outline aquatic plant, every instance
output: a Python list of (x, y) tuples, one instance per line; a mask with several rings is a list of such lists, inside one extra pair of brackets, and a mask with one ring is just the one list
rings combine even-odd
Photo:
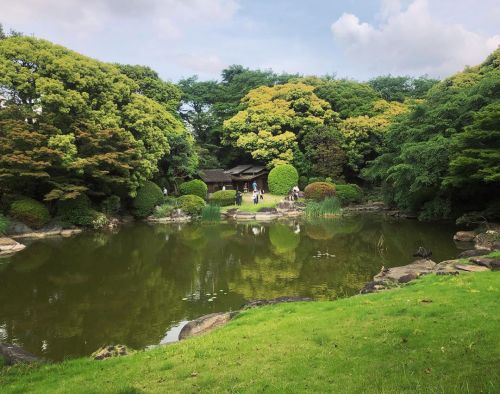
[(201, 213), (201, 217), (202, 221), (209, 222), (221, 221), (220, 220), (221, 215), (220, 212), (221, 210), (219, 205), (214, 205), (210, 204), (202, 208)]
[(337, 214), (341, 211), (341, 205), (339, 200), (334, 197), (329, 197), (331, 198), (326, 198), (322, 201), (319, 202), (315, 201), (308, 201), (306, 204), (305, 216), (309, 218), (325, 217)]

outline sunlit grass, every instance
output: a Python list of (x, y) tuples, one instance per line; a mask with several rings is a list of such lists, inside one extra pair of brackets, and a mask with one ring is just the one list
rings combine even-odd
[(500, 376), (494, 372), (500, 358), (500, 319), (497, 306), (500, 293), (500, 274), (493, 272), (451, 276), (426, 276), (407, 286), (382, 293), (329, 301), (277, 305), (243, 312), (226, 326), (209, 334), (150, 351), (104, 361), (82, 359), (38, 367), (0, 368), (0, 385), (2, 393), (97, 393), (232, 392), (253, 393), (262, 392), (285, 393), (289, 392), (380, 393), (498, 393)]

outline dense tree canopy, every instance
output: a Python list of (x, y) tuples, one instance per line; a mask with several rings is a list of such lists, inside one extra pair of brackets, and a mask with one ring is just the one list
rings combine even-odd
[[(0, 155), (2, 159), (0, 186), (4, 192), (24, 192), (26, 184), (32, 184), (34, 196), (50, 199), (72, 198), (82, 191), (97, 194), (119, 193), (133, 195), (140, 184), (158, 174), (160, 161), (165, 160), (170, 168), (175, 161), (175, 154), (194, 156), (193, 139), (186, 133), (181, 121), (172, 109), (178, 106), (179, 92), (177, 88), (160, 80), (152, 70), (135, 66), (116, 66), (99, 62), (44, 40), (27, 37), (9, 37), (0, 40)], [(188, 167), (183, 161), (181, 174), (191, 175), (196, 169), (196, 159), (192, 159)]]
[(375, 159), (370, 169), (365, 172), (373, 180), (381, 180), (385, 185), (387, 199), (404, 209), (415, 211), (422, 210), (422, 218), (444, 217), (451, 213), (458, 213), (472, 209), (479, 210), (498, 203), (498, 193), (492, 192), (500, 187), (498, 143), (498, 105), (500, 98), (500, 50), (496, 50), (481, 66), (469, 68), (435, 85), (428, 93), (425, 100), (414, 104), (412, 110), (391, 126), (385, 138), (383, 154)]
[(250, 153), (254, 159), (262, 162), (271, 167), (277, 164), (293, 162), (294, 157), (293, 152), (297, 145), (307, 134), (312, 133), (322, 127), (332, 125), (339, 120), (337, 114), (331, 110), (330, 105), (325, 101), (318, 98), (313, 92), (314, 87), (300, 83), (289, 83), (270, 87), (261, 87), (253, 90), (243, 98), (242, 103), (246, 108), (224, 123), (226, 133), (223, 141)]

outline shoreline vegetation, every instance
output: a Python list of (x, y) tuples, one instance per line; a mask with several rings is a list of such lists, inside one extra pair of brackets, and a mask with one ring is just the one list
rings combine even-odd
[[(500, 355), (493, 344), (498, 343), (498, 316), (489, 312), (495, 309), (499, 294), (497, 272), (440, 276), (430, 275), (403, 287), (369, 295), (361, 295), (337, 300), (273, 305), (243, 311), (223, 327), (212, 333), (148, 351), (140, 351), (126, 356), (97, 361), (86, 358), (70, 360), (57, 364), (5, 367), (0, 370), (0, 382), (3, 392), (126, 392), (130, 393), (180, 391), (184, 392), (199, 391), (258, 391), (272, 388), (276, 391), (306, 391), (379, 392), (396, 393), (413, 391), (419, 388), (428, 391), (495, 393), (500, 383), (498, 373), (483, 375), (496, 361)], [(455, 329), (450, 333), (449, 321), (454, 321)]]

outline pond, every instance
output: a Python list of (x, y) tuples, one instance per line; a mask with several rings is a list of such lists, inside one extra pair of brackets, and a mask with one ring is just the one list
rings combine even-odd
[(390, 220), (380, 216), (363, 215), (310, 223), (298, 222), (283, 222), (268, 224), (244, 223), (150, 225), (145, 223), (137, 223), (122, 227), (118, 232), (88, 232), (69, 239), (46, 239), (33, 241), (25, 250), (8, 258), (0, 259), (0, 341), (19, 344), (29, 351), (52, 360), (89, 355), (103, 344), (124, 344), (137, 349), (161, 343), (169, 329), (182, 322), (211, 312), (237, 310), (248, 300), (284, 296), (308, 296), (317, 299), (329, 299), (356, 294), (381, 268), (407, 264), (413, 260), (412, 255), (419, 246), (432, 250), (435, 262), (457, 256), (452, 237), (454, 230), (453, 225)]

